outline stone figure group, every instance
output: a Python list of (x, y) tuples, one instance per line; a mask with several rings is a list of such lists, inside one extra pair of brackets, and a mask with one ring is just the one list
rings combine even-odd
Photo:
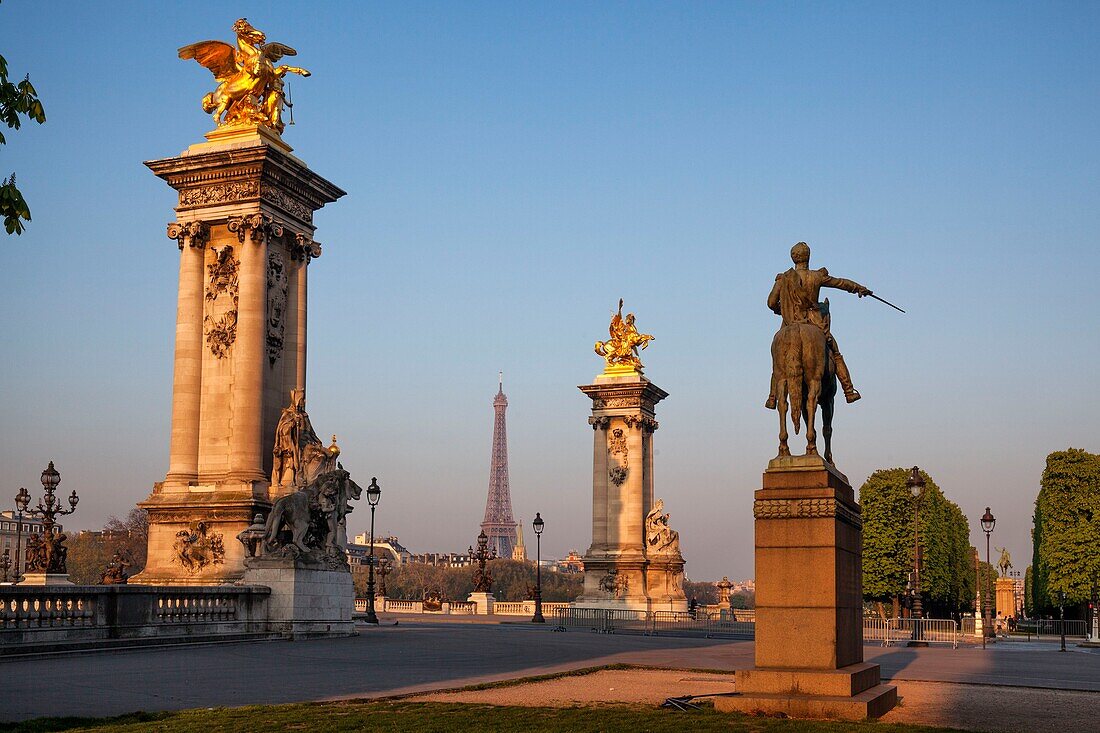
[(273, 465), (271, 481), (272, 486), (293, 486), (304, 487), (323, 473), (333, 470), (339, 451), (335, 444), (335, 435), (332, 444), (327, 449), (315, 432), (306, 411), (304, 390), (296, 389), (291, 391), (290, 405), (283, 409), (276, 427), (273, 452)]
[(647, 554), (667, 554), (676, 555), (680, 552), (678, 532), (670, 528), (669, 521), (669, 514), (664, 512), (663, 499), (657, 499), (653, 507), (646, 517), (645, 522), (645, 527), (647, 550)]
[(61, 532), (52, 533), (33, 534), (28, 537), (25, 552), (25, 572), (36, 573), (61, 574), (67, 573), (66, 561), (67, 555), (67, 548), (63, 545), (68, 536)]

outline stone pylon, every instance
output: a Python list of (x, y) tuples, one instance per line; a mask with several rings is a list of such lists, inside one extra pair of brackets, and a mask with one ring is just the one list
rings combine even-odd
[(654, 501), (653, 434), (658, 429), (654, 406), (669, 394), (652, 383), (638, 371), (613, 368), (598, 376), (593, 384), (578, 387), (592, 400), (593, 467), (592, 542), (584, 557), (584, 590), (573, 606), (644, 611), (686, 611), (687, 601), (682, 587), (684, 564), (679, 548), (679, 537), (666, 526), (668, 517)]
[(175, 217), (166, 230), (180, 251), (170, 449), (168, 473), (141, 506), (150, 512), (148, 565), (130, 583), (157, 584), (217, 584), (238, 580), (244, 572), (244, 549), (235, 537), (270, 507), (273, 434), (282, 408), (289, 402), (291, 389), (305, 390), (308, 264), (321, 253), (314, 238), (313, 212), (345, 195), (342, 190), (310, 170), (272, 130), (262, 127), (217, 129), (178, 156), (145, 163), (153, 172), (179, 193)]
[(494, 413), (494, 427), (488, 493), (484, 517), (481, 528), (488, 538), (488, 549), (500, 558), (510, 559), (517, 544), (517, 524), (513, 517), (510, 494), (508, 462), (506, 420), (507, 398), (503, 392), (501, 375), (497, 393), (493, 401)]

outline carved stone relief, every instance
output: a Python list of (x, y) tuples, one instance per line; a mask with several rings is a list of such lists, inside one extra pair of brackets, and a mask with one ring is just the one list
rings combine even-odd
[(599, 585), (600, 589), (611, 597), (620, 598), (626, 595), (629, 588), (629, 578), (624, 575), (620, 575), (618, 569), (614, 568), (608, 570), (606, 574), (601, 577), (599, 581)]
[(179, 200), (180, 207), (190, 207), (208, 205), (239, 201), (257, 197), (260, 189), (258, 181), (252, 180), (214, 184), (180, 191)]
[(267, 327), (266, 340), (267, 354), (270, 364), (274, 365), (282, 353), (284, 344), (284, 336), (288, 294), (288, 278), (285, 263), (282, 257), (278, 252), (272, 251), (269, 256), (267, 276), (268, 297), (267, 302)]
[(281, 208), (288, 213), (306, 222), (312, 222), (313, 212), (310, 208), (297, 199), (290, 196), (278, 188), (268, 186), (264, 186), (261, 190), (261, 198)]
[(615, 428), (608, 437), (608, 452), (611, 464), (608, 470), (609, 478), (616, 486), (620, 486), (626, 480), (629, 470), (627, 441), (622, 428)]
[(845, 503), (832, 499), (802, 499), (794, 500), (776, 499), (758, 500), (754, 502), (754, 518), (759, 519), (816, 518), (836, 518), (858, 528), (862, 526), (861, 515)]
[(214, 250), (214, 261), (207, 266), (209, 278), (205, 294), (204, 332), (207, 344), (212, 354), (218, 358), (225, 358), (235, 340), (237, 320), (239, 262), (234, 255), (232, 246), (227, 245), (219, 251)]
[(199, 521), (194, 527), (178, 531), (173, 546), (176, 561), (192, 574), (209, 565), (223, 563), (225, 554), (222, 534), (208, 531), (205, 521)]

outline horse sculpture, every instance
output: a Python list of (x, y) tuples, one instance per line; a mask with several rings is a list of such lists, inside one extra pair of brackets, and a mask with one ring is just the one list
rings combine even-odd
[(791, 456), (788, 444), (787, 415), (788, 405), (795, 433), (799, 433), (801, 419), (806, 423), (807, 455), (817, 455), (815, 419), (817, 408), (821, 406), (825, 444), (824, 460), (832, 462), (831, 440), (832, 434), (832, 421), (837, 383), (833, 361), (829, 355), (824, 330), (810, 323), (791, 323), (780, 328), (772, 342), (773, 375), (780, 424), (779, 441), (779, 456)]

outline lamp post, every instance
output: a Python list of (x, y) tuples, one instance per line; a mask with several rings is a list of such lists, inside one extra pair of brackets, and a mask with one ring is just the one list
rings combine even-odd
[(378, 625), (379, 621), (375, 611), (374, 554), (374, 531), (375, 509), (380, 499), (381, 491), (376, 478), (372, 477), (372, 481), (366, 491), (369, 505), (371, 510), (370, 545), (367, 594), (368, 598), (366, 623)]
[(1065, 639), (1066, 636), (1065, 631), (1065, 625), (1064, 608), (1066, 595), (1064, 591), (1059, 591), (1059, 603), (1060, 619), (1061, 641), (1060, 652), (1066, 652)]
[(74, 489), (68, 498), (70, 509), (62, 510), (60, 498), (55, 496), (55, 491), (61, 480), (60, 474), (55, 468), (51, 460), (48, 466), (41, 474), (41, 482), (45, 491), (36, 508), (27, 509), (31, 496), (22, 488), (16, 498), (21, 517), (24, 512), (32, 518), (43, 520), (42, 535), (36, 538), (34, 564), (32, 570), (46, 574), (66, 574), (64, 547), (61, 542), (63, 536), (55, 535), (54, 530), (57, 523), (57, 517), (74, 513), (79, 499)]
[(388, 591), (386, 583), (386, 578), (392, 571), (392, 562), (389, 558), (384, 556), (379, 561), (379, 566), (380, 586), (379, 593), (384, 599), (388, 597)]
[(532, 619), (532, 623), (545, 623), (542, 608), (541, 585), (541, 535), (544, 529), (545, 522), (541, 519), (541, 515), (537, 512), (533, 523), (533, 527), (536, 537), (536, 574), (535, 599), (535, 608), (534, 615)]
[(23, 521), (23, 515), (29, 505), (30, 499), (30, 495), (24, 487), (21, 487), (15, 498), (17, 510), (17, 524), (13, 583), (18, 584), (21, 579), (20, 565), (25, 569), (25, 553), (21, 545), (21, 538)]
[(921, 580), (921, 557), (919, 535), (919, 510), (925, 483), (918, 467), (914, 465), (907, 479), (907, 485), (912, 495), (914, 503), (914, 589), (912, 613), (913, 619), (913, 636), (907, 646), (918, 647), (928, 646), (923, 639), (921, 624), (922, 615)]
[[(985, 513), (980, 520), (982, 528), (985, 533), (987, 541), (987, 565), (991, 567), (990, 556), (990, 536), (995, 526), (995, 517), (991, 514), (990, 507), (986, 507)], [(983, 627), (983, 649), (986, 649), (986, 639), (990, 634), (991, 626), (989, 615), (989, 594), (993, 591), (990, 589), (986, 589), (990, 591), (986, 595), (985, 601), (982, 605)]]

